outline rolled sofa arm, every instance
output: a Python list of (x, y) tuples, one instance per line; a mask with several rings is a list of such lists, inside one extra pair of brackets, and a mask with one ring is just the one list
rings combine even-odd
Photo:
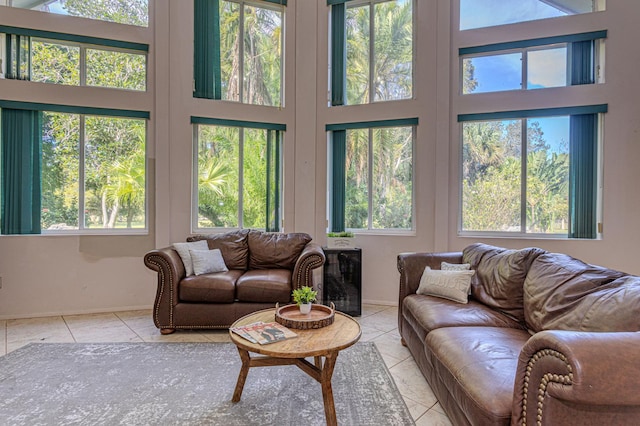
[(186, 274), (182, 260), (176, 251), (170, 247), (149, 251), (144, 257), (144, 262), (147, 267), (157, 272), (158, 276), (157, 291), (154, 306), (153, 317), (156, 327), (163, 329), (174, 329), (173, 312), (173, 307), (178, 303), (178, 285), (181, 280)]
[(554, 330), (540, 332), (531, 337), (520, 353), (515, 383), (512, 424), (525, 425), (563, 424), (563, 420), (575, 424), (640, 424), (640, 332), (579, 332)]
[(310, 242), (306, 244), (295, 264), (292, 279), (293, 290), (304, 286), (308, 286), (313, 287), (313, 270), (324, 265), (325, 261), (325, 255), (320, 245), (316, 243)]

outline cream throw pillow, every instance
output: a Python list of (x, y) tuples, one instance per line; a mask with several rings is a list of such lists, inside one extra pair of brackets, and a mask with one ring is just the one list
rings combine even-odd
[(201, 240), (194, 242), (174, 243), (173, 247), (178, 253), (184, 265), (186, 276), (189, 276), (194, 274), (193, 266), (189, 250), (208, 250), (208, 244), (206, 240)]
[(214, 249), (212, 250), (190, 250), (191, 258), (193, 263), (193, 267), (195, 275), (199, 275), (217, 272), (226, 272), (229, 270), (226, 266), (220, 250), (218, 249)]
[(441, 262), (441, 270), (455, 271), (466, 270), (470, 270), (471, 265), (469, 263), (459, 264), (454, 264), (446, 262), (442, 261), (444, 262)]
[(432, 270), (428, 265), (425, 269), (421, 278), (417, 294), (428, 295), (443, 298), (464, 304), (468, 303), (468, 296), (471, 283), (471, 278), (475, 271), (471, 270), (448, 271), (444, 270)]

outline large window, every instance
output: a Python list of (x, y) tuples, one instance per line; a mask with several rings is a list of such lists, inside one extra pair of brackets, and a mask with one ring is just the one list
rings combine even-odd
[[(52, 105), (50, 110), (39, 111), (35, 110), (13, 109), (13, 103), (2, 102), (2, 119), (3, 233), (78, 232), (107, 232), (146, 229), (146, 119), (149, 113), (94, 109), (96, 115), (83, 111), (94, 112), (90, 109)], [(36, 218), (32, 225), (35, 232), (18, 232), (9, 223), (19, 216)], [(13, 201), (31, 197), (33, 203), (30, 207)], [(21, 104), (19, 108), (43, 107), (39, 104)], [(28, 153), (24, 150), (29, 144), (32, 148)], [(25, 170), (31, 171), (26, 181)]]
[(283, 20), (286, 1), (198, 0), (195, 4), (195, 55), (194, 59), (195, 97), (226, 100), (258, 105), (273, 106), (283, 106), (283, 39), (284, 35)]
[[(146, 51), (149, 46), (133, 43), (117, 42), (87, 37), (10, 27), (0, 26), (0, 32), (7, 31), (0, 35), (0, 43), (7, 47), (4, 61), (6, 78), (67, 85), (75, 85), (114, 88), (141, 91), (146, 91)], [(44, 38), (39, 36), (50, 36), (53, 38)]]
[(145, 27), (148, 26), (148, 0), (129, 0), (125, 1), (107, 0), (0, 0), (0, 6), (4, 5), (19, 8), (28, 9), (58, 14), (88, 18), (98, 20)]
[(333, 2), (331, 18), (332, 43), (331, 52), (331, 105), (351, 105), (393, 100), (409, 99), (413, 97), (413, 61), (414, 53), (413, 2), (409, 0), (357, 0), (346, 2)]
[(330, 222), (331, 231), (356, 230), (413, 230), (413, 156), (415, 119), (379, 123), (380, 127), (375, 127), (376, 123), (359, 123), (327, 126), (331, 133), (332, 142), (330, 146), (331, 169), (329, 186), (332, 192)]
[[(553, 110), (503, 113), (501, 119), (475, 120), (473, 116), (462, 117), (462, 210), (461, 231), (466, 232), (551, 235), (580, 238), (595, 238), (597, 234), (598, 207), (599, 139), (598, 113), (606, 111), (606, 106), (596, 106)], [(526, 114), (526, 118), (518, 118), (520, 114)], [(564, 110), (571, 114), (560, 115)]]
[(606, 0), (519, 0), (515, 1), (495, 0), (460, 0), (460, 30), (463, 30), (486, 27), (564, 16), (594, 12), (605, 9)]
[(463, 94), (480, 93), (514, 90), (530, 90), (575, 85), (599, 83), (603, 81), (603, 41), (608, 31), (593, 32), (511, 42), (464, 48), (460, 49), (462, 74), (461, 82)]
[(254, 228), (278, 232), (281, 228), (281, 136), (285, 126), (273, 124), (240, 122), (192, 117), (195, 135), (194, 182), (194, 225), (196, 229), (221, 228)]

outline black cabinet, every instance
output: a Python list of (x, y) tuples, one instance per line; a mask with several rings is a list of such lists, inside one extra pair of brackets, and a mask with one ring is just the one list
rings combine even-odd
[(346, 249), (342, 248), (336, 249), (323, 248), (325, 254), (326, 260), (323, 270), (323, 275), (322, 296), (323, 304), (328, 305), (333, 302), (337, 311), (343, 312), (349, 315), (356, 316), (361, 316), (361, 280), (362, 272), (361, 249), (357, 248), (351, 249)]

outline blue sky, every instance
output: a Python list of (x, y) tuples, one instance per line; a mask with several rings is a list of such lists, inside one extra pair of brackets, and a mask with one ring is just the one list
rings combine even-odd
[(538, 0), (460, 0), (460, 30), (506, 24), (525, 21), (561, 16), (565, 15), (565, 13)]

